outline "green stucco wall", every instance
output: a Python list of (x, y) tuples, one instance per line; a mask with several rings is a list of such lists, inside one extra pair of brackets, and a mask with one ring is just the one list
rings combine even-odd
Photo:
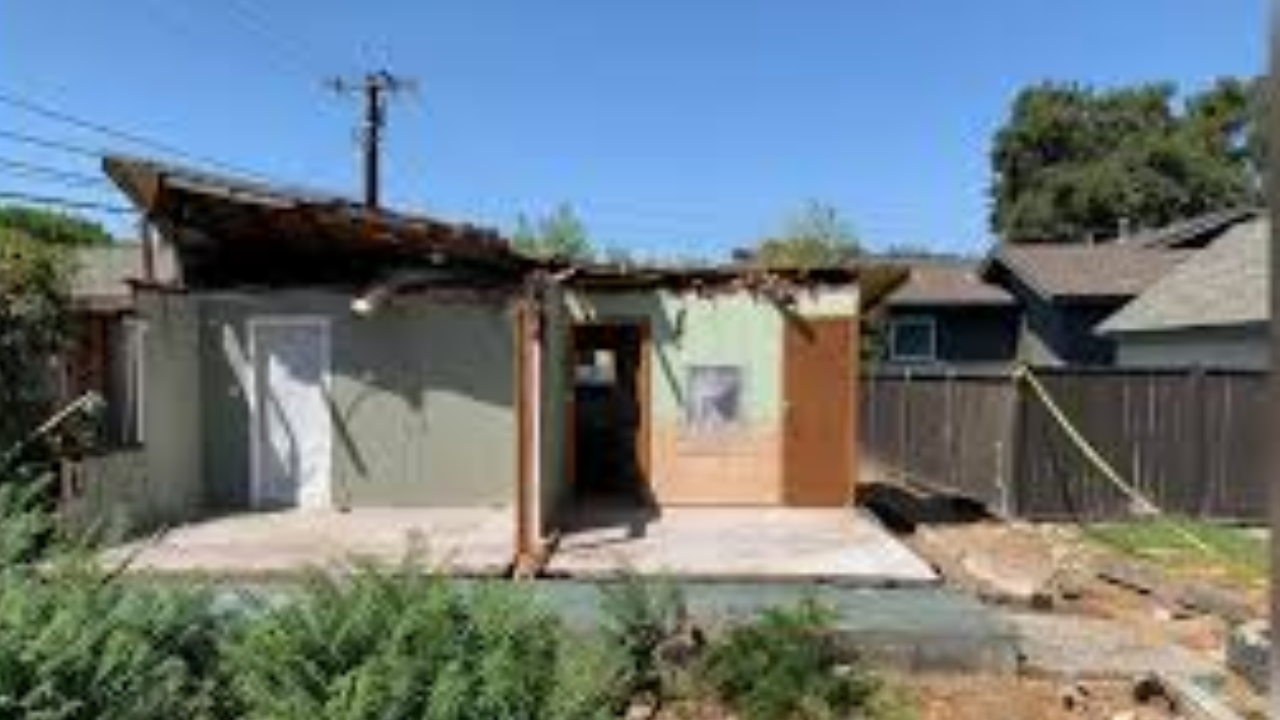
[[(794, 305), (783, 308), (768, 299), (745, 291), (705, 295), (657, 290), (611, 291), (558, 290), (548, 298), (544, 341), (547, 354), (543, 382), (545, 436), (543, 446), (542, 504), (544, 521), (552, 527), (569, 494), (567, 409), (573, 392), (567, 351), (573, 323), (597, 322), (639, 322), (648, 326), (651, 340), (649, 362), (653, 433), (662, 427), (673, 428), (683, 424), (688, 367), (692, 365), (736, 365), (743, 368), (743, 419), (746, 427), (775, 433), (780, 425), (782, 401), (782, 348), (787, 313), (810, 317), (855, 317), (858, 313), (856, 288), (801, 292)], [(735, 454), (735, 443), (754, 441), (744, 436), (712, 439), (714, 453)], [(670, 459), (652, 447), (653, 471), (658, 474), (671, 470)], [(688, 442), (684, 450), (706, 453), (708, 449)]]
[(200, 369), (199, 307), (186, 296), (148, 293), (143, 292), (138, 297), (138, 312), (148, 323), (143, 352), (146, 382), (144, 420), (145, 470), (147, 484), (151, 490), (146, 514), (160, 523), (174, 523), (193, 518), (201, 512), (205, 499), (201, 469), (206, 446), (203, 437), (204, 424), (201, 412)]
[[(334, 506), (453, 506), (504, 505), (513, 502), (516, 472), (515, 363), (512, 316), (505, 304), (435, 302), (421, 297), (396, 300), (367, 319), (351, 314), (349, 294), (303, 291), (190, 296), (183, 299), (194, 310), (185, 320), (193, 353), (170, 361), (187, 369), (183, 384), (172, 388), (174, 403), (199, 416), (194, 424), (203, 453), (184, 449), (172, 451), (183, 456), (192, 477), (202, 477), (203, 500), (210, 509), (239, 509), (249, 506), (251, 475), (249, 322), (254, 317), (315, 317), (329, 323), (330, 367), (328, 399), (332, 422), (331, 486)], [(149, 414), (175, 415), (175, 407), (148, 407)]]
[[(629, 292), (573, 292), (567, 301), (576, 322), (644, 320), (650, 327), (654, 355), (650, 357), (653, 412), (655, 422), (679, 421), (683, 416), (688, 367), (692, 365), (738, 365), (743, 367), (745, 421), (770, 425), (778, 419), (782, 402), (781, 373), (784, 309), (764, 297), (747, 292), (702, 295), (661, 291), (633, 291)], [(808, 317), (837, 316), (852, 317), (857, 313), (855, 290), (817, 291), (800, 294), (795, 307), (787, 310)]]

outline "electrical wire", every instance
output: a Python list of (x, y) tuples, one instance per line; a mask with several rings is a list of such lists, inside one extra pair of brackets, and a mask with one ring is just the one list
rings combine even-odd
[(18, 191), (0, 190), (0, 199), (38, 205), (44, 205), (76, 210), (88, 210), (118, 214), (138, 214), (137, 210), (130, 207), (94, 201), (51, 195), (34, 194)]
[(154, 139), (136, 132), (120, 129), (106, 124), (83, 118), (71, 113), (6, 92), (0, 91), (0, 103), (23, 111), (33, 115), (105, 136), (121, 142), (145, 148), (166, 155), (209, 167), (246, 175), (261, 177), (261, 173), (204, 155), (187, 151), (172, 144)]
[(105, 177), (72, 171), (41, 164), (4, 158), (0, 158), (0, 167), (8, 169), (10, 173), (31, 179), (52, 181), (75, 187), (110, 186), (111, 184)]
[(233, 14), (244, 26), (264, 39), (279, 56), (296, 70), (311, 78), (316, 76), (313, 71), (319, 70), (318, 76), (326, 75), (327, 65), (320, 59), (323, 53), (317, 52), (315, 44), (299, 40), (299, 36), (293, 36), (280, 32), (276, 24), (252, 4), (241, 0), (224, 0), (218, 4)]
[(56, 151), (81, 157), (85, 157), (97, 160), (108, 155), (103, 150), (61, 140), (54, 140), (22, 132), (0, 129), (0, 138), (22, 144), (43, 149)]

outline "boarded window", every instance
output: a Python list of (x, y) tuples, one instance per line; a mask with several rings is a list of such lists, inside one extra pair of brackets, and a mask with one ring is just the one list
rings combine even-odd
[(687, 371), (688, 391), (686, 418), (687, 425), (694, 430), (712, 430), (737, 425), (743, 421), (743, 371), (740, 366), (724, 365), (689, 366)]

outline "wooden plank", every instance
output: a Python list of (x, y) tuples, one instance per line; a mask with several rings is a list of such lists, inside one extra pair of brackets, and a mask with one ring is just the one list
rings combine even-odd
[(810, 319), (794, 318), (788, 321), (784, 335), (783, 380), (783, 501), (789, 506), (835, 507), (848, 505), (853, 495), (855, 453), (854, 432), (854, 322), (850, 319)]

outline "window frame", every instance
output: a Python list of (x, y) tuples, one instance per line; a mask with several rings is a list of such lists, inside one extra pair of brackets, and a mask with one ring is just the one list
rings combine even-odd
[(127, 345), (125, 356), (129, 361), (125, 370), (125, 391), (130, 410), (125, 427), (121, 428), (125, 443), (132, 446), (142, 446), (146, 441), (147, 362), (146, 357), (147, 338), (150, 328), (146, 319), (135, 317), (125, 317), (122, 322)]
[[(928, 315), (909, 315), (893, 318), (890, 323), (889, 351), (891, 360), (897, 362), (930, 363), (938, 361), (938, 346), (937, 319)], [(928, 350), (924, 353), (904, 353), (899, 350), (899, 334), (904, 328), (913, 326), (926, 329), (928, 341)]]
[[(682, 415), (682, 425), (686, 431), (697, 434), (704, 433), (712, 433), (740, 428), (747, 424), (748, 419), (747, 396), (748, 371), (745, 363), (721, 362), (692, 362), (684, 364), (686, 398), (684, 411)], [(735, 417), (721, 425), (713, 426), (705, 422), (696, 421), (694, 416), (695, 408), (693, 400), (694, 390), (694, 374), (700, 370), (723, 370), (733, 371), (737, 377), (737, 396)]]

